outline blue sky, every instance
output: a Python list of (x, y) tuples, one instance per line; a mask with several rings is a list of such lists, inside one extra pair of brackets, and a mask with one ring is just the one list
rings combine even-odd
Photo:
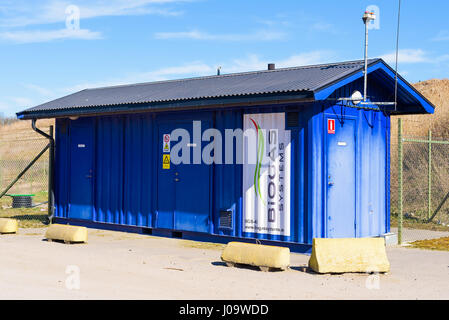
[[(278, 67), (284, 67), (349, 60), (363, 58), (364, 27), (360, 17), (368, 5), (379, 7), (379, 29), (370, 30), (369, 57), (382, 57), (393, 66), (396, 37), (397, 0), (347, 0), (343, 1), (323, 0), (308, 1), (298, 0), (239, 0), (84, 0), (80, 1), (46, 0), (0, 0), (0, 113), (12, 117), (16, 112), (85, 88), (215, 74), (217, 66), (221, 66), (224, 73), (265, 69), (268, 62), (275, 62)], [(449, 77), (449, 27), (446, 16), (449, 11), (449, 2), (445, 0), (402, 0), (399, 71), (410, 82)], [(79, 29), (76, 24), (76, 8), (80, 10)]]

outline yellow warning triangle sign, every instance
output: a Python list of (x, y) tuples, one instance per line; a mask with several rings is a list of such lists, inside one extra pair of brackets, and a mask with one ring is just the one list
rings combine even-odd
[(163, 159), (162, 168), (165, 169), (170, 169), (170, 155), (168, 154), (164, 155), (163, 154)]

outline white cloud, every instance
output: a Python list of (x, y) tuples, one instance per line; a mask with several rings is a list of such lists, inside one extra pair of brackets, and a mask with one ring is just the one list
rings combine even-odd
[(313, 51), (305, 53), (296, 54), (281, 60), (274, 60), (262, 59), (257, 55), (253, 54), (246, 57), (247, 58), (233, 60), (231, 63), (227, 63), (223, 64), (222, 71), (226, 73), (250, 71), (259, 70), (265, 70), (268, 63), (275, 63), (277, 68), (281, 68), (301, 66), (317, 64), (327, 62), (334, 59), (335, 57), (332, 52), (328, 51)]
[(26, 97), (12, 97), (8, 99), (13, 102), (15, 105), (20, 106), (29, 106), (33, 103), (32, 100)]
[(94, 88), (119, 85), (124, 85), (136, 83), (158, 81), (188, 77), (210, 75), (214, 73), (215, 68), (201, 62), (192, 62), (179, 66), (167, 67), (152, 71), (129, 74), (119, 78), (105, 80), (96, 82), (82, 83), (62, 90), (64, 94), (68, 94), (88, 88)]
[(310, 28), (315, 31), (326, 32), (335, 32), (335, 26), (332, 24), (324, 22), (316, 22), (311, 25)]
[(60, 29), (58, 30), (50, 30), (46, 31), (42, 30), (18, 31), (0, 32), (0, 39), (17, 43), (31, 43), (48, 42), (56, 40), (69, 39), (75, 39), (88, 40), (101, 39), (103, 35), (99, 32), (94, 32), (87, 29), (72, 30), (68, 29)]
[[(403, 49), (399, 50), (398, 63), (412, 64), (417, 63), (421, 63), (438, 64), (449, 60), (449, 54), (444, 54), (439, 56), (435, 56), (426, 51), (419, 49)], [(391, 64), (395, 63), (396, 59), (396, 52), (392, 52), (381, 56), (386, 62)]]
[[(401, 63), (425, 63), (432, 62), (432, 60), (428, 55), (428, 53), (421, 49), (402, 49), (400, 50), (399, 51), (398, 58), (398, 62)], [(381, 56), (381, 58), (385, 60), (388, 63), (395, 63), (396, 59), (396, 52), (392, 52)]]
[[(74, 3), (69, 1), (59, 0), (50, 0), (31, 3), (27, 0), (11, 2), (3, 5), (4, 8), (3, 13), (0, 17), (0, 27), (23, 27), (33, 25), (51, 24), (65, 21), (67, 16), (66, 12), (66, 8)], [(183, 13), (167, 8), (161, 7), (161, 5), (190, 1), (188, 0), (111, 0), (107, 1), (103, 0), (84, 0), (75, 2), (78, 8), (79, 6), (81, 19), (86, 19), (109, 16), (138, 15), (147, 15), (151, 14), (166, 15), (179, 15)]]
[[(67, 10), (71, 6), (79, 9), (79, 25), (82, 25), (83, 19), (88, 19), (109, 16), (140, 15), (145, 15), (154, 14), (171, 16), (182, 14), (167, 7), (165, 5), (196, 0), (108, 0), (83, 0), (77, 1), (75, 7), (71, 2), (64, 0), (51, 0), (31, 2), (27, 0), (18, 0), (4, 3), (0, 6), (0, 40), (9, 41), (17, 43), (29, 43), (46, 42), (63, 39), (77, 39), (90, 40), (102, 38), (102, 33), (80, 28), (66, 28), (71, 30), (60, 29), (50, 30), (30, 30), (29, 26), (46, 25), (57, 23), (70, 23), (75, 17), (72, 11), (70, 15)], [(17, 30), (18, 27), (27, 28), (24, 30)]]
[(233, 41), (265, 41), (280, 40), (285, 38), (286, 34), (281, 32), (267, 31), (263, 30), (251, 33), (243, 34), (213, 34), (196, 30), (184, 32), (159, 32), (154, 34), (155, 39), (180, 39), (203, 40)]
[(36, 84), (32, 84), (28, 83), (26, 84), (22, 84), (23, 87), (39, 94), (40, 95), (45, 97), (54, 95), (53, 94), (53, 91), (37, 85)]
[(14, 113), (24, 109), (24, 108), (28, 108), (34, 106), (35, 104), (32, 99), (31, 99), (27, 97), (2, 97), (1, 101), (0, 102), (0, 115), (10, 116), (14, 116)]
[(449, 31), (447, 30), (441, 30), (435, 37), (430, 40), (434, 41), (449, 41)]
[(444, 54), (442, 55), (437, 57), (436, 60), (437, 63), (444, 62), (445, 62), (449, 61), (449, 54)]

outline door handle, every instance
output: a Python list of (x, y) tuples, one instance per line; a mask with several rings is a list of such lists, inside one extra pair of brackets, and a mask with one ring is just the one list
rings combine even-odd
[(179, 182), (181, 180), (177, 178), (174, 179), (175, 182)]

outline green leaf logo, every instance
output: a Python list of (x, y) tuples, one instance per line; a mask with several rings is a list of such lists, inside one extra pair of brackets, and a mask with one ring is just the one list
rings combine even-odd
[(256, 197), (259, 196), (263, 202), (263, 198), (261, 192), (260, 183), (261, 167), (264, 153), (265, 149), (265, 143), (263, 133), (261, 129), (259, 124), (254, 120), (251, 117), (250, 119), (255, 127), (258, 138), (257, 157), (256, 168), (254, 174), (254, 182)]

